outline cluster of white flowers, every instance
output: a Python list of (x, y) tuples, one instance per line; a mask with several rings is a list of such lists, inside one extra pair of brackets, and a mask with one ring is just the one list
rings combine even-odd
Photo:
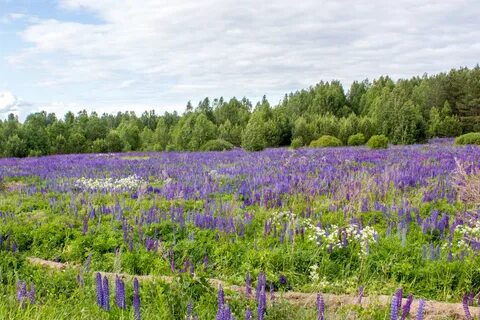
[(272, 222), (275, 223), (289, 222), (293, 222), (296, 220), (296, 216), (293, 212), (289, 212), (283, 211), (285, 212), (273, 212), (271, 216)]
[(455, 240), (459, 249), (469, 249), (469, 244), (471, 241), (480, 242), (480, 221), (476, 221), (473, 226), (470, 226), (465, 224), (459, 225), (455, 228), (454, 235)]
[(136, 175), (132, 175), (124, 178), (115, 179), (113, 178), (102, 178), (92, 179), (83, 177), (78, 179), (75, 183), (75, 187), (90, 191), (107, 190), (112, 192), (123, 191), (129, 191), (136, 190), (147, 183)]
[(310, 267), (310, 273), (309, 277), (311, 281), (311, 282), (315, 283), (318, 282), (319, 279), (318, 266), (319, 265), (315, 264), (311, 266)]
[(378, 236), (378, 234), (372, 227), (368, 226), (360, 229), (358, 225), (352, 224), (344, 228), (341, 228), (336, 225), (331, 225), (328, 231), (317, 226), (308, 225), (313, 231), (308, 238), (324, 248), (330, 248), (334, 249), (343, 247), (343, 237), (349, 242), (357, 242), (360, 246), (362, 255), (368, 255), (369, 245), (375, 242), (375, 240)]

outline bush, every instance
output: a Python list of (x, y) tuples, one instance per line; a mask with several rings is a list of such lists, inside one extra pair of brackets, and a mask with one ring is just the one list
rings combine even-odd
[(365, 144), (365, 136), (361, 133), (357, 133), (359, 134), (351, 135), (348, 139), (348, 145), (351, 146), (359, 146)]
[(296, 137), (298, 138), (294, 138), (291, 143), (291, 147), (294, 149), (297, 149), (303, 146), (304, 145), (303, 143), (303, 139), (300, 137)]
[(201, 148), (202, 151), (222, 151), (229, 150), (233, 149), (234, 145), (229, 142), (222, 139), (213, 139), (215, 140), (210, 140), (204, 144)]
[(313, 148), (322, 147), (337, 147), (342, 146), (342, 144), (341, 140), (333, 136), (328, 135), (324, 135), (318, 139), (313, 141), (310, 143), (310, 147), (315, 147)]
[(458, 145), (466, 145), (471, 144), (480, 145), (480, 132), (472, 132), (460, 136), (455, 139), (455, 144)]
[(375, 135), (371, 137), (367, 143), (368, 147), (369, 147), (372, 149), (384, 149), (388, 148), (388, 138), (384, 135)]

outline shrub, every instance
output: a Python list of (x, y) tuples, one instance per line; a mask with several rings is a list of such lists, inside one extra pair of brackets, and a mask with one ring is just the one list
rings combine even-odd
[(300, 137), (296, 137), (298, 138), (294, 138), (291, 143), (291, 147), (294, 149), (297, 149), (303, 146), (304, 145), (303, 143), (303, 139)]
[(324, 135), (318, 139), (313, 141), (310, 143), (310, 147), (315, 147), (313, 148), (322, 147), (337, 147), (342, 146), (342, 141), (337, 138), (333, 136), (328, 135)]
[(371, 137), (367, 143), (368, 147), (369, 147), (372, 149), (384, 149), (388, 148), (388, 138), (384, 135), (375, 135)]
[(234, 148), (233, 144), (229, 142), (222, 139), (213, 139), (215, 140), (210, 140), (204, 144), (201, 148), (202, 151), (221, 151), (230, 150)]
[(458, 145), (466, 145), (471, 144), (480, 145), (480, 132), (472, 132), (460, 136), (455, 139), (455, 144)]
[(348, 145), (351, 146), (359, 146), (365, 144), (365, 136), (361, 133), (357, 133), (359, 134), (351, 135), (348, 139)]

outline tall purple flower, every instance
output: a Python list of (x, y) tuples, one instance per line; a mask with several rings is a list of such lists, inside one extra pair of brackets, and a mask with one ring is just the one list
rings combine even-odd
[(425, 300), (421, 299), (420, 299), (417, 313), (416, 320), (423, 320), (424, 318)]
[(467, 320), (471, 320), (472, 318), (472, 316), (469, 309), (469, 294), (465, 294), (463, 298), (462, 305), (464, 310), (465, 316), (465, 317)]
[(407, 298), (406, 302), (402, 309), (402, 313), (401, 320), (405, 320), (410, 312), (411, 307), (413, 300), (413, 295), (411, 294), (409, 294)]
[(125, 292), (124, 281), (117, 276), (116, 279), (116, 290), (115, 292), (116, 296), (115, 300), (117, 305), (120, 309), (126, 309), (126, 303)]
[(317, 320), (324, 320), (325, 318), (325, 305), (323, 297), (321, 294), (317, 294), (316, 302), (317, 314)]
[(140, 305), (140, 304), (139, 283), (137, 278), (134, 278), (134, 290), (133, 299), (134, 315), (134, 319), (137, 320), (141, 320)]
[(266, 310), (266, 299), (265, 286), (262, 286), (258, 295), (258, 301), (257, 316), (257, 320), (264, 320), (264, 318)]
[(101, 274), (97, 272), (96, 277), (96, 288), (97, 300), (97, 304), (99, 307), (103, 307), (103, 289), (102, 278)]
[(392, 297), (391, 305), (390, 320), (397, 320), (398, 318), (398, 298), (396, 294)]
[(400, 310), (400, 308), (402, 304), (403, 291), (402, 288), (399, 288), (396, 292), (395, 294), (397, 299), (397, 310)]
[(103, 307), (106, 311), (110, 311), (110, 297), (109, 282), (107, 277), (106, 275), (103, 279)]
[(221, 309), (219, 308), (225, 304), (224, 295), (224, 291), (222, 286), (220, 284), (218, 291), (218, 298), (217, 296), (218, 303), (218, 308)]

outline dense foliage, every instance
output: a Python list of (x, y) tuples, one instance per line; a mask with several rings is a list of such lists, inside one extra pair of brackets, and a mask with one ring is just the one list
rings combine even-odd
[(384, 149), (388, 148), (388, 142), (389, 142), (387, 137), (383, 135), (374, 135), (368, 140), (367, 145), (369, 148), (374, 149)]
[(480, 132), (471, 132), (473, 133), (468, 133), (460, 136), (455, 139), (455, 144), (460, 145), (466, 145), (471, 144), (476, 145), (480, 145)]
[(318, 140), (314, 140), (310, 143), (310, 147), (316, 148), (321, 147), (337, 147), (342, 146), (342, 141), (339, 139), (333, 136), (327, 135), (323, 135), (325, 136), (321, 136)]
[(365, 144), (365, 136), (361, 133), (357, 133), (359, 134), (351, 135), (348, 139), (348, 140), (347, 144), (350, 146), (359, 146)]
[(199, 102), (195, 109), (189, 101), (182, 116), (175, 112), (158, 115), (153, 111), (145, 112), (139, 117), (130, 112), (113, 115), (82, 112), (75, 115), (69, 111), (61, 120), (54, 114), (43, 112), (30, 114), (22, 125), (13, 114), (0, 123), (0, 155), (16, 157), (56, 154), (93, 152), (199, 150), (210, 140), (222, 139), (237, 147), (242, 146), (247, 150), (256, 151), (269, 147), (287, 146), (293, 143), (293, 147), (306, 146), (323, 135), (336, 136), (346, 145), (351, 135), (362, 133), (367, 141), (372, 135), (383, 134), (394, 144), (409, 144), (423, 141), (432, 137), (452, 137), (466, 132), (480, 131), (480, 66), (471, 69), (463, 68), (436, 75), (401, 79), (396, 82), (386, 76), (372, 81), (354, 82), (346, 93), (339, 81), (321, 82), (309, 88), (286, 95), (278, 105), (272, 106), (265, 97), (254, 106), (246, 97), (240, 100), (233, 98), (227, 101), (222, 98), (211, 100), (207, 98)]

